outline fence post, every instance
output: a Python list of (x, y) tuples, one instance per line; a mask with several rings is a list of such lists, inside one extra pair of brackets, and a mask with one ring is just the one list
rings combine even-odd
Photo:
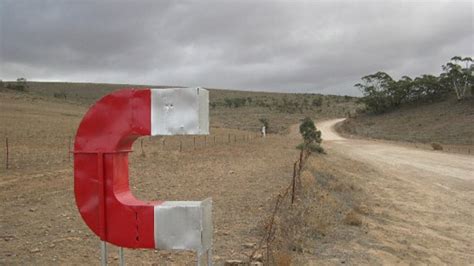
[(6, 137), (6, 169), (10, 168), (9, 167), (9, 150), (8, 137)]
[(216, 144), (216, 136), (214, 134), (213, 139), (214, 144)]
[(182, 152), (182, 140), (180, 140), (180, 142), (179, 151)]
[(206, 148), (207, 144), (207, 136), (204, 136), (204, 145)]
[(196, 147), (196, 138), (194, 135), (193, 140), (193, 148), (195, 151)]
[(291, 203), (293, 204), (295, 197), (295, 187), (297, 171), (296, 168), (297, 170), (297, 162), (298, 162), (297, 160), (294, 164), (293, 172), (292, 189)]
[(69, 136), (68, 149), (68, 161), (72, 160), (71, 159), (71, 136)]
[(230, 143), (230, 132), (228, 135), (228, 143)]
[(298, 173), (299, 172), (300, 172), (302, 168), (303, 164), (303, 148), (300, 152), (299, 165)]

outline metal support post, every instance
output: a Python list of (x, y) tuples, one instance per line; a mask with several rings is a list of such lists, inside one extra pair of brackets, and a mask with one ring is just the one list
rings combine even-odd
[(119, 264), (120, 266), (124, 266), (125, 265), (124, 256), (124, 252), (123, 247), (120, 247), (119, 250)]
[(106, 266), (107, 264), (107, 245), (105, 241), (101, 241), (101, 266)]

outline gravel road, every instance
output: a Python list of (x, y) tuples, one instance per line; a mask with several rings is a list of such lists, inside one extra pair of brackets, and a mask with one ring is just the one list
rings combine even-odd
[(379, 264), (431, 264), (470, 265), (474, 264), (474, 156), (447, 153), (413, 148), (377, 140), (346, 139), (336, 133), (333, 127), (344, 119), (337, 119), (318, 123), (317, 127), (322, 131), (323, 146), (334, 159), (334, 164), (351, 176), (357, 176), (358, 183), (368, 196), (367, 203), (372, 211), (363, 220), (368, 229), (366, 234), (342, 247), (355, 264), (362, 263)]
[(316, 126), (322, 131), (324, 142), (329, 143), (337, 144), (338, 149), (343, 150), (346, 154), (354, 159), (366, 162), (385, 171), (390, 171), (398, 175), (421, 175), (429, 177), (436, 176), (436, 177), (457, 178), (467, 180), (474, 180), (474, 156), (458, 154), (452, 154), (436, 151), (430, 151), (396, 145), (380, 141), (352, 139), (347, 139), (339, 135), (334, 129), (335, 125), (345, 119), (336, 119), (322, 122)]

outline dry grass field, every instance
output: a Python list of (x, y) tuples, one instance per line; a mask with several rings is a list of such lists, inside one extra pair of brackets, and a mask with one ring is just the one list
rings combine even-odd
[[(288, 129), (288, 125), (297, 123), (304, 114), (274, 114), (266, 108), (253, 107), (241, 108), (216, 107), (211, 114), (212, 127), (210, 136), (191, 137), (143, 138), (143, 148), (140, 141), (136, 141), (131, 158), (131, 186), (135, 195), (142, 199), (197, 200), (212, 197), (214, 202), (213, 217), (214, 221), (214, 262), (221, 263), (228, 259), (238, 259), (247, 260), (252, 250), (247, 243), (256, 243), (262, 238), (265, 221), (270, 214), (276, 196), (291, 180), (293, 163), (299, 156), (295, 147), (300, 141), (299, 137), (290, 138), (285, 134), (272, 134), (263, 140), (257, 133), (259, 116), (266, 116), (282, 133)], [(0, 93), (0, 136), (2, 140), (0, 176), (0, 234), (2, 245), (0, 252), (0, 264), (20, 264), (26, 262), (42, 265), (57, 264), (93, 264), (99, 262), (99, 239), (85, 226), (74, 204), (72, 157), (68, 152), (76, 128), (89, 103), (66, 98), (60, 98), (36, 92), (22, 93), (8, 91)], [(126, 250), (126, 261), (132, 265), (141, 264), (176, 265), (193, 264), (194, 256), (189, 253), (154, 252), (149, 250)], [(317, 234), (309, 238), (308, 242), (323, 237), (330, 226), (317, 224)], [(9, 169), (5, 169), (5, 154), (4, 141), (8, 137), (9, 146)], [(118, 263), (116, 249), (111, 248), (110, 259), (112, 263)], [(301, 251), (294, 256), (304, 260), (305, 256)], [(320, 209), (328, 213), (334, 211), (327, 208)], [(320, 220), (330, 218), (319, 214)]]
[[(450, 171), (425, 171), (391, 160), (376, 159), (388, 148), (399, 152), (400, 146), (390, 147), (378, 142), (331, 139), (328, 129), (324, 128), (323, 145), (328, 154), (311, 156), (304, 166), (295, 204), (291, 205), (287, 197), (275, 217), (275, 238), (272, 243), (272, 263), (300, 265), (375, 264), (472, 264), (472, 239), (466, 237), (474, 231), (472, 224), (472, 180), (444, 176), (451, 174), (461, 175), (470, 169), (466, 166)], [(307, 114), (319, 121), (333, 117), (341, 117), (344, 109), (356, 108), (355, 102), (342, 97), (326, 96), (321, 107), (297, 112), (284, 112), (266, 107), (252, 106), (233, 108), (218, 106), (211, 110), (211, 134), (206, 137), (163, 137), (144, 138), (136, 142), (131, 153), (131, 188), (139, 199), (196, 200), (212, 197), (214, 233), (213, 260), (218, 266), (230, 259), (246, 261), (266, 234), (276, 200), (292, 181), (293, 165), (300, 153), (294, 147), (301, 142), (297, 129), (298, 121)], [(51, 94), (52, 86), (40, 91), (22, 93), (7, 91), (0, 92), (0, 162), (0, 243), (0, 264), (69, 265), (99, 264), (99, 239), (85, 226), (74, 203), (72, 158), (68, 152), (71, 137), (91, 101), (99, 97), (98, 93), (83, 101), (73, 97), (59, 98)], [(128, 265), (193, 265), (196, 259), (192, 253), (126, 249), (125, 258)], [(211, 103), (234, 97), (274, 98), (278, 97), (299, 98), (308, 96), (240, 92), (211, 90)], [(257, 133), (260, 117), (268, 118), (275, 132), (263, 139)], [(459, 164), (472, 157), (431, 152), (428, 156), (453, 159)], [(10, 150), (10, 169), (5, 169), (4, 142), (8, 136)], [(113, 266), (118, 264), (118, 250), (112, 246), (108, 260)], [(420, 155), (414, 159), (426, 160), (426, 151), (408, 151)], [(78, 89), (78, 95), (92, 89), (89, 84), (83, 89)]]

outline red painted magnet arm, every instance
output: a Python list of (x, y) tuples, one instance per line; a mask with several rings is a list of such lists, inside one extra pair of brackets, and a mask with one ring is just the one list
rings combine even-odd
[(129, 188), (128, 155), (133, 143), (138, 137), (150, 135), (151, 127), (151, 98), (149, 89), (141, 90), (128, 89), (112, 93), (104, 97), (91, 107), (81, 122), (76, 135), (74, 149), (74, 180), (76, 203), (83, 219), (93, 232), (97, 234), (101, 239), (121, 247), (140, 248), (154, 248), (153, 225), (153, 206), (160, 202), (144, 202), (137, 199), (133, 196)]

